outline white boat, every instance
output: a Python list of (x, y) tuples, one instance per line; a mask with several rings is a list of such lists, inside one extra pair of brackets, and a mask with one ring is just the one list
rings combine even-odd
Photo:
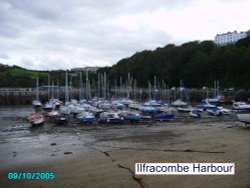
[(81, 123), (89, 123), (90, 124), (94, 122), (95, 118), (93, 114), (93, 113), (85, 111), (86, 112), (81, 112), (83, 113), (79, 114), (76, 116), (80, 124)]
[(31, 114), (30, 114), (28, 118), (29, 122), (34, 126), (36, 125), (43, 124), (44, 123), (44, 119), (43, 114), (42, 116), (40, 112), (36, 112)]
[(32, 103), (32, 104), (35, 108), (39, 108), (42, 107), (42, 103), (38, 100), (34, 100)]
[(43, 110), (46, 112), (51, 112), (53, 108), (53, 106), (49, 103), (48, 102), (43, 105)]
[(237, 113), (237, 116), (239, 120), (240, 121), (246, 124), (250, 124), (250, 111), (244, 111), (246, 112)]
[(121, 124), (125, 122), (124, 118), (119, 116), (119, 113), (113, 112), (104, 112), (100, 114), (100, 119), (99, 117), (98, 123), (103, 124)]
[(233, 109), (239, 111), (250, 110), (250, 104), (248, 104), (245, 102), (234, 102), (233, 105)]
[(98, 108), (107, 110), (111, 108), (112, 106), (112, 105), (109, 101), (105, 101), (101, 103), (98, 105)]
[(224, 108), (220, 106), (219, 105), (218, 110), (219, 110), (225, 115), (231, 115), (232, 113), (232, 111), (228, 109)]
[(219, 100), (220, 99), (216, 97), (214, 98), (208, 98), (204, 100), (208, 103), (215, 104), (216, 104), (220, 102)]
[(49, 120), (50, 119), (52, 121), (54, 121), (57, 116), (59, 115), (59, 111), (58, 110), (54, 110), (48, 113)]
[(80, 106), (73, 106), (71, 109), (71, 113), (75, 114), (79, 114), (85, 111), (85, 108), (84, 108)]
[(180, 106), (178, 107), (183, 106), (187, 106), (187, 103), (182, 101), (182, 100), (179, 99), (172, 103), (172, 106), (177, 106), (175, 107)]
[(131, 103), (127, 106), (132, 109), (140, 110), (142, 106), (141, 104), (134, 102)]
[(195, 109), (191, 106), (186, 106), (188, 107), (179, 107), (176, 109), (180, 112), (190, 112)]
[(201, 115), (199, 111), (197, 110), (193, 110), (189, 112), (190, 117), (197, 118), (201, 118)]
[(60, 114), (69, 115), (71, 111), (69, 110), (71, 109), (65, 106), (61, 106), (59, 110), (59, 112)]

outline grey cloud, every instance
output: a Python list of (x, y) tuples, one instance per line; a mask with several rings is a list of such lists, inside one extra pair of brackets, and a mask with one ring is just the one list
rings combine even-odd
[[(71, 68), (75, 66), (84, 66), (96, 63), (99, 67), (116, 63), (119, 59), (124, 58), (138, 51), (146, 49), (152, 49), (166, 44), (171, 40), (171, 36), (164, 32), (148, 28), (141, 28), (137, 31), (130, 31), (114, 26), (102, 25), (103, 21), (111, 19), (120, 15), (139, 13), (145, 11), (152, 11), (156, 9), (163, 9), (178, 8), (192, 2), (192, 0), (185, 1), (181, 0), (174, 1), (166, 0), (158, 0), (154, 1), (148, 0), (127, 1), (123, 0), (111, 0), (107, 1), (91, 0), (43, 0), (39, 1), (29, 0), (2, 0), (0, 3), (0, 49), (8, 53), (10, 59), (19, 59), (19, 61), (13, 62), (27, 68), (38, 69), (56, 69)], [(106, 64), (97, 64), (99, 62), (105, 62)]]
[(0, 52), (0, 59), (9, 59), (9, 58), (8, 54), (4, 52)]

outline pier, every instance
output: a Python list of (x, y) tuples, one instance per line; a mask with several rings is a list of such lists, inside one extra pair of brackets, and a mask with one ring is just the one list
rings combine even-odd
[[(203, 90), (205, 89), (191, 89), (185, 88), (185, 92), (181, 93), (178, 88), (174, 89), (160, 89), (156, 91), (149, 91), (148, 88), (142, 88), (130, 89), (129, 92), (125, 89), (122, 90), (114, 87), (109, 89), (105, 94), (101, 92), (96, 89), (92, 89), (87, 93), (85, 89), (73, 88), (69, 88), (69, 99), (79, 99), (79, 96), (81, 96), (80, 98), (90, 99), (94, 97), (101, 97), (107, 99), (107, 100), (115, 98), (128, 98), (133, 99), (138, 101), (142, 101), (153, 97), (154, 99), (158, 100), (162, 100), (167, 102), (171, 102), (179, 98), (182, 98), (190, 102), (198, 102), (205, 98), (212, 97), (214, 96), (214, 89)], [(0, 88), (0, 105), (27, 105), (32, 104), (32, 102), (36, 97), (36, 88)], [(250, 99), (250, 91), (242, 90), (236, 91), (219, 91), (220, 95), (223, 95), (230, 98), (238, 100), (243, 100), (245, 101)], [(60, 90), (53, 94), (54, 98), (58, 98), (63, 101), (65, 100), (65, 88), (61, 88)], [(40, 90), (39, 93), (39, 97), (42, 102), (48, 101), (48, 91)]]

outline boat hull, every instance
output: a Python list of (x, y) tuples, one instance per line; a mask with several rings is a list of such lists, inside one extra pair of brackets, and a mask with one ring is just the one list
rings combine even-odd
[(90, 124), (94, 122), (95, 119), (93, 118), (78, 118), (80, 124), (81, 123), (86, 123)]
[(240, 121), (247, 124), (250, 124), (250, 113), (241, 113), (237, 114), (237, 116), (239, 120)]
[(41, 118), (37, 119), (31, 122), (33, 126), (40, 125), (42, 125), (44, 122), (44, 118)]
[(100, 119), (99, 118), (98, 123), (103, 124), (123, 124), (124, 122), (124, 120), (122, 119)]
[(156, 121), (170, 121), (174, 119), (175, 117), (175, 115), (173, 114), (168, 114), (164, 115), (157, 115), (152, 118)]

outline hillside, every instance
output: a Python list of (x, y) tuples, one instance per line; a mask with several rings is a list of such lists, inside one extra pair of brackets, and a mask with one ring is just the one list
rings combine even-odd
[[(48, 85), (48, 75), (50, 75), (50, 78), (51, 84), (53, 80), (55, 85), (56, 85), (58, 80), (59, 81), (59, 85), (65, 85), (65, 70), (44, 71), (34, 70), (28, 70), (18, 66), (12, 66), (4, 65), (0, 63), (0, 88), (9, 87), (13, 88), (17, 88), (21, 87), (30, 88), (35, 87), (36, 83), (36, 77), (38, 74), (39, 78), (39, 82), (40, 86), (47, 85)], [(72, 80), (73, 86), (78, 87), (79, 85), (79, 75), (75, 75), (71, 78)], [(89, 73), (89, 76), (91, 79), (97, 76), (92, 73)]]
[[(226, 88), (232, 87), (241, 88), (250, 88), (250, 84), (249, 80), (250, 76), (250, 38), (248, 37), (239, 41), (235, 45), (227, 46), (217, 46), (211, 41), (196, 41), (190, 42), (177, 46), (173, 44), (169, 44), (164, 47), (156, 49), (152, 51), (144, 50), (146, 51), (139, 52), (128, 58), (123, 59), (111, 67), (100, 68), (97, 72), (107, 72), (110, 85), (114, 84), (116, 79), (118, 84), (121, 76), (124, 81), (128, 76), (128, 72), (137, 82), (137, 86), (142, 87), (147, 87), (148, 79), (152, 84), (155, 74), (157, 77), (157, 82), (160, 83), (164, 82), (171, 87), (172, 86), (179, 86), (180, 81), (181, 79), (186, 87), (202, 87), (204, 86), (213, 87), (214, 80), (220, 80), (220, 86)], [(16, 66), (9, 66), (0, 64), (0, 87), (35, 87), (35, 81), (36, 75), (39, 75), (40, 81), (40, 85), (47, 85), (48, 81), (48, 73), (55, 84), (58, 78), (61, 86), (65, 84), (65, 71), (61, 70), (55, 71), (33, 71)], [(92, 83), (97, 87), (97, 74), (91, 73), (89, 76)], [(77, 87), (79, 84), (79, 75), (72, 78), (73, 86)], [(83, 80), (85, 80), (84, 73), (83, 75)]]
[(238, 42), (236, 45), (218, 47), (211, 41), (207, 41), (197, 42), (199, 41), (190, 42), (177, 46), (170, 44), (162, 48), (158, 48), (153, 51), (145, 51), (135, 54), (129, 58), (123, 59), (111, 68), (109, 74), (109, 78), (112, 80), (116, 79), (119, 80), (119, 75), (127, 79), (127, 73), (130, 72), (131, 76), (136, 79), (139, 86), (147, 86), (148, 79), (153, 83), (154, 74), (160, 84), (163, 80), (170, 86), (178, 86), (181, 79), (187, 87), (197, 87), (208, 86), (213, 87), (213, 80), (219, 80), (222, 87), (227, 87), (250, 88), (250, 84), (249, 80), (250, 76), (250, 54), (249, 39), (247, 38)]

